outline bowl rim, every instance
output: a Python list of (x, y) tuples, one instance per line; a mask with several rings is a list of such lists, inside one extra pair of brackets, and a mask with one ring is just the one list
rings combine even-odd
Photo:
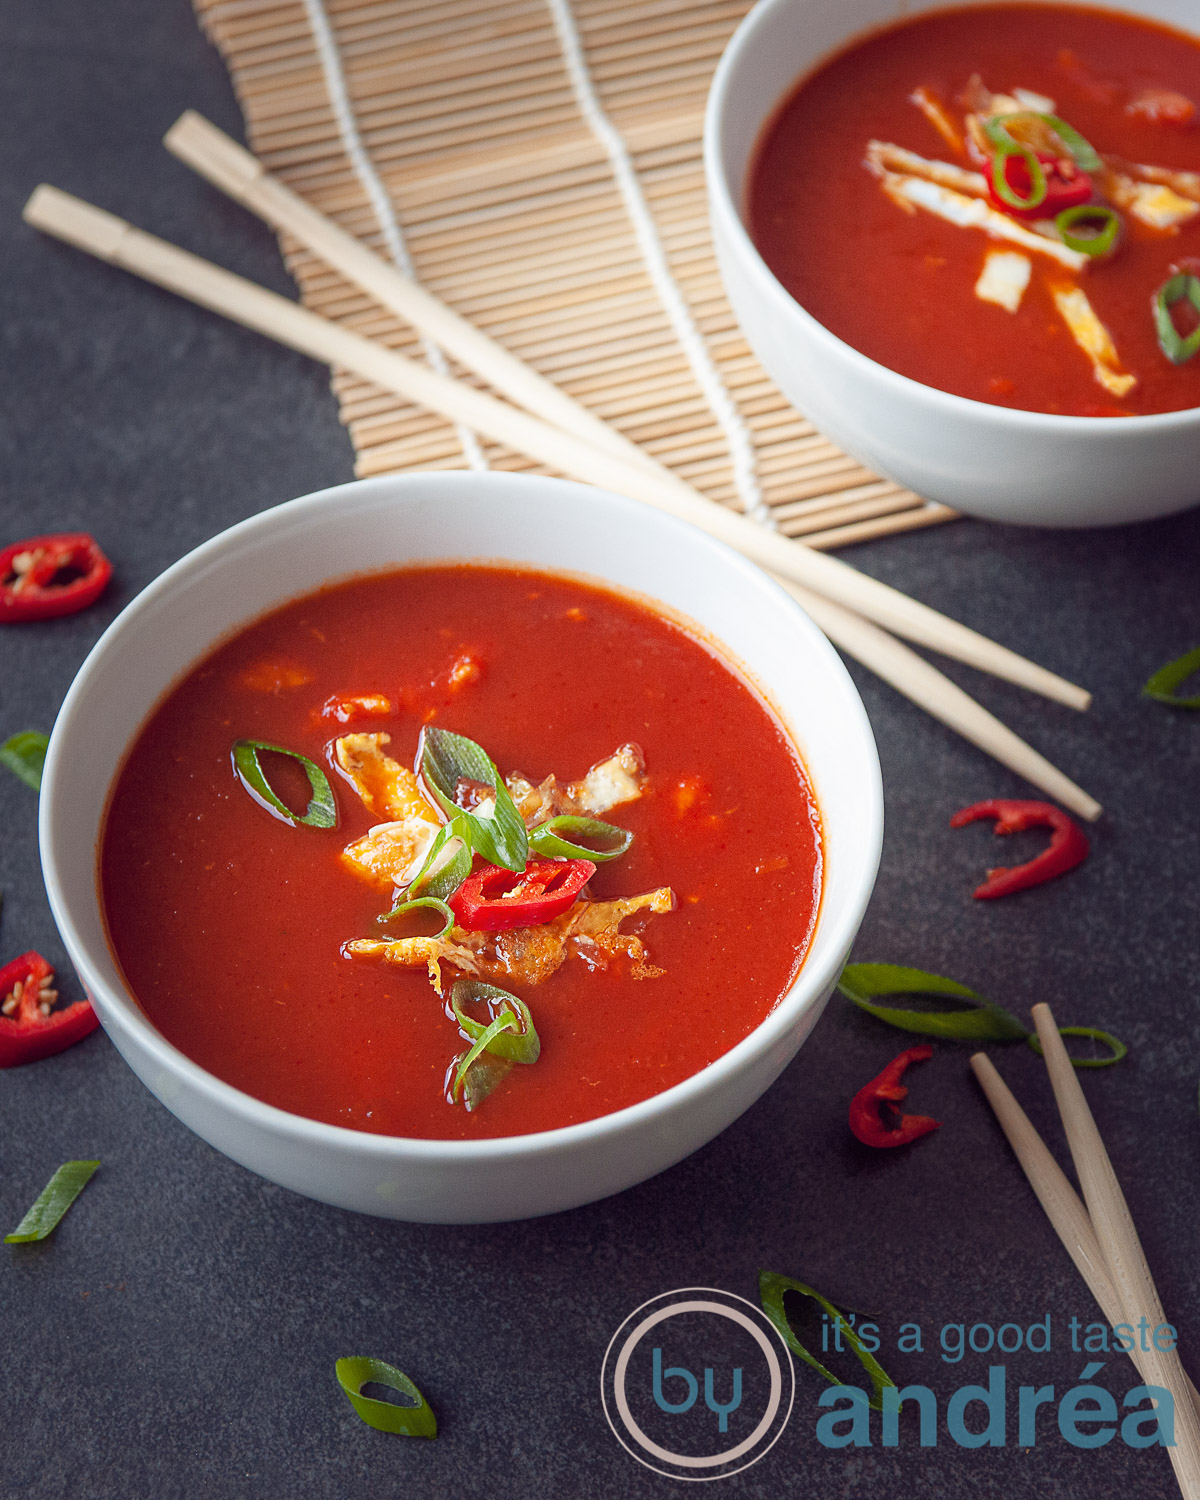
[[(883, 818), (882, 775), (874, 736), (865, 708), (846, 667), (820, 629), (784, 589), (748, 559), (690, 523), (625, 496), (572, 481), (535, 475), (447, 471), (393, 475), (346, 482), (271, 507), (219, 532), (171, 564), (130, 601), (106, 628), (77, 672), (57, 716), (46, 757), (39, 807), (39, 847), (46, 890), (57, 929), (87, 991), (102, 995), (103, 1023), (128, 1037), (158, 1066), (241, 1124), (297, 1144), (365, 1154), (376, 1160), (431, 1164), (549, 1156), (665, 1118), (772, 1050), (832, 984), (872, 895), (882, 848)], [(167, 1040), (150, 1021), (125, 985), (113, 987), (92, 961), (91, 948), (77, 926), (56, 867), (54, 848), (59, 839), (57, 797), (64, 742), (79, 731), (72, 724), (92, 673), (122, 651), (125, 631), (181, 582), (218, 564), (222, 556), (309, 513), (380, 495), (402, 504), (407, 490), (418, 504), (430, 487), (451, 489), (464, 483), (496, 488), (555, 487), (569, 492), (563, 499), (614, 507), (634, 526), (648, 511), (670, 529), (680, 529), (759, 590), (785, 605), (809, 651), (823, 661), (841, 690), (849, 715), (847, 729), (860, 735), (870, 764), (869, 784), (862, 789), (869, 835), (839, 913), (825, 910), (824, 894), (812, 942), (827, 920), (827, 956), (819, 967), (811, 964), (811, 948), (789, 988), (757, 1026), (730, 1049), (680, 1083), (629, 1106), (565, 1126), (506, 1136), (460, 1139), (386, 1135), (310, 1119), (261, 1100), (210, 1073)], [(210, 646), (254, 621), (261, 608), (212, 637)], [(612, 589), (622, 587), (598, 575), (579, 572)], [(360, 575), (331, 572), (326, 582)], [(98, 880), (91, 881), (92, 900), (99, 904)], [(93, 843), (88, 851), (94, 872), (98, 847)], [(126, 748), (145, 722), (144, 718), (128, 735)], [(705, 631), (717, 645), (725, 645), (713, 631)]]
[[(925, 384), (880, 363), (831, 332), (786, 289), (766, 263), (745, 225), (744, 194), (735, 196), (725, 170), (724, 147), (735, 73), (760, 29), (770, 23), (779, 11), (803, 6), (804, 0), (756, 0), (730, 37), (715, 69), (706, 104), (703, 134), (703, 159), (711, 209), (733, 236), (752, 276), (756, 276), (782, 316), (798, 316), (808, 335), (826, 352), (847, 359), (864, 378), (874, 379), (900, 397), (928, 401), (933, 417), (969, 417), (978, 421), (992, 420), (1016, 433), (1032, 431), (1074, 437), (1086, 429), (1111, 434), (1119, 430), (1146, 436), (1200, 424), (1200, 405), (1168, 412), (1095, 417), (1039, 412), (980, 401)], [(913, 0), (888, 23), (851, 31), (837, 48), (827, 51), (787, 87), (790, 91), (824, 63), (873, 33), (906, 24), (926, 11), (955, 8), (962, 0)], [(754, 151), (790, 93), (786, 91), (773, 99), (759, 126)], [(1066, 0), (1086, 7), (1089, 0)], [(1113, 7), (1117, 14), (1130, 14)]]

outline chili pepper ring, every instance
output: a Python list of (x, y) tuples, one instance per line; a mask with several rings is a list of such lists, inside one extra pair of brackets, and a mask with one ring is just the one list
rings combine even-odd
[[(926, 1116), (900, 1114), (897, 1107), (908, 1094), (908, 1088), (900, 1083), (900, 1079), (911, 1064), (928, 1060), (932, 1055), (932, 1047), (925, 1044), (910, 1048), (900, 1054), (854, 1096), (849, 1109), (849, 1123), (851, 1131), (859, 1141), (868, 1146), (886, 1148), (908, 1144), (940, 1127), (941, 1122)], [(894, 1123), (888, 1123), (884, 1116), (895, 1117)]]
[(950, 820), (950, 827), (957, 828), (980, 819), (995, 819), (995, 834), (1004, 835), (1044, 826), (1051, 830), (1050, 844), (1044, 852), (1026, 863), (1010, 867), (997, 867), (988, 871), (988, 879), (973, 891), (974, 899), (994, 899), (1019, 892), (1064, 874), (1082, 862), (1089, 854), (1089, 841), (1075, 822), (1059, 808), (1043, 801), (1008, 799), (988, 799), (959, 810)]

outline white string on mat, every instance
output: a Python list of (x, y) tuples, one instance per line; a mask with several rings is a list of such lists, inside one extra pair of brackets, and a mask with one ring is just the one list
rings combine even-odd
[(776, 522), (761, 492), (752, 440), (698, 329), (671, 269), (625, 141), (605, 111), (595, 89), (569, 0), (547, 0), (577, 104), (584, 118), (605, 149), (617, 185), (631, 221), (652, 282), (699, 385), (725, 437), (732, 463), (735, 485), (746, 514), (774, 529)]
[[(349, 96), (340, 50), (322, 0), (303, 0), (333, 111), (347, 156), (368, 198), (380, 228), (388, 254), (403, 273), (415, 278), (414, 266), (390, 197), (365, 148)], [(458, 422), (455, 431), (470, 468), (484, 471), (489, 467), (476, 433)], [(441, 347), (422, 333), (420, 341), (425, 358), (434, 370), (443, 375), (452, 373)]]

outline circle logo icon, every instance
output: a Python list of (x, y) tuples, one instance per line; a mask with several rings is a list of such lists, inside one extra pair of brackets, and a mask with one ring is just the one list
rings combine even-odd
[(761, 1459), (782, 1435), (794, 1403), (794, 1369), (783, 1337), (756, 1306), (740, 1296), (715, 1288), (691, 1287), (659, 1294), (634, 1310), (617, 1329), (606, 1350), (601, 1373), (601, 1398), (610, 1429), (633, 1458), (658, 1473), (692, 1483), (729, 1477)]

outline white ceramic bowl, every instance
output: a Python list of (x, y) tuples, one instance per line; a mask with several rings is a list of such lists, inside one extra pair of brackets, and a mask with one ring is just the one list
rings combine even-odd
[[(277, 1183), (326, 1202), (382, 1216), (429, 1222), (485, 1222), (544, 1214), (602, 1198), (663, 1170), (708, 1141), (751, 1105), (792, 1058), (825, 1004), (859, 926), (874, 883), (882, 832), (880, 773), (871, 729), (852, 682), (825, 638), (786, 594), (743, 558), (686, 524), (625, 498), (565, 481), (503, 474), (444, 473), (369, 480), (332, 489), (271, 509), (215, 537), (166, 571), (116, 618), (81, 668), (57, 719), (46, 762), (40, 813), (41, 854), (49, 897), (63, 940), (111, 1040), (150, 1090), (177, 1116), (220, 1151)], [(216, 641), (271, 607), (335, 579), (387, 566), (466, 557), (507, 560), (590, 575), (662, 601), (718, 638), (763, 687), (794, 734), (812, 779), (826, 834), (824, 897), (812, 947), (793, 990), (751, 1035), (702, 1072), (651, 1099), (602, 1118), (544, 1133), (469, 1142), (376, 1136), (309, 1120), (269, 1106), (212, 1076), (163, 1039), (126, 989), (106, 943), (97, 893), (96, 850), (108, 791), (132, 737), (162, 696)]]
[[(880, 365), (834, 336), (803, 309), (774, 277), (748, 236), (744, 214), (747, 171), (762, 130), (799, 80), (861, 33), (904, 17), (964, 4), (958, 0), (760, 0), (737, 29), (713, 78), (705, 127), (705, 156), (712, 227), (721, 273), (737, 318), (754, 351), (789, 399), (840, 445), (870, 468), (935, 500), (987, 519), (1057, 527), (1108, 525), (1167, 515), (1200, 502), (1200, 409), (1130, 418), (1080, 418), (1019, 411), (985, 404), (927, 387)], [(1121, 10), (1196, 32), (1196, 0), (1123, 0)]]

